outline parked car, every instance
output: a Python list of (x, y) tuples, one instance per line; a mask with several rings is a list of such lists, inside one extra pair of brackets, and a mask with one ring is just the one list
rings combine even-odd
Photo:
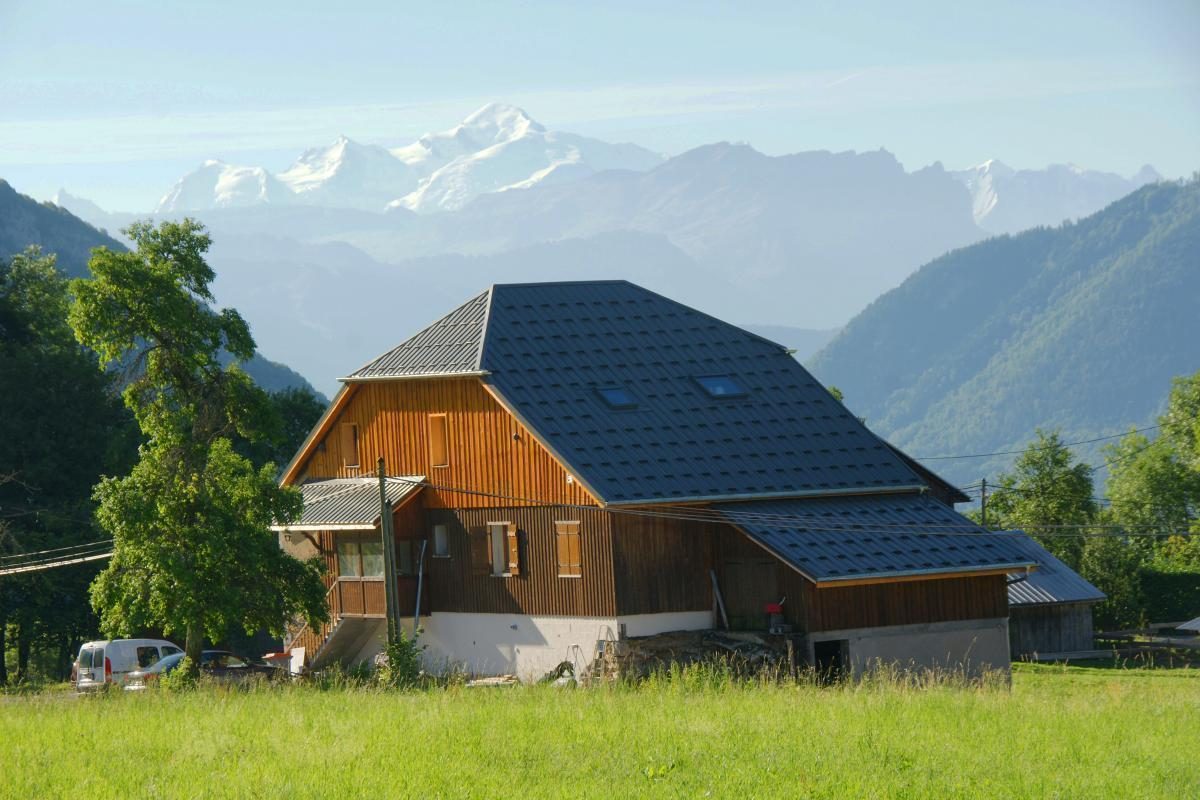
[[(200, 667), (202, 674), (220, 682), (236, 683), (252, 680), (274, 680), (288, 677), (287, 670), (237, 655), (228, 651), (214, 650), (202, 651)], [(168, 656), (145, 669), (137, 670), (130, 674), (125, 686), (126, 690), (137, 691), (145, 689), (152, 685), (164, 675), (176, 669), (183, 660), (184, 653), (180, 652)]]
[(123, 685), (131, 673), (150, 666), (167, 656), (182, 652), (181, 648), (168, 641), (151, 639), (126, 639), (122, 640), (105, 640), (88, 642), (82, 645), (73, 668), (74, 681), (77, 691), (89, 691), (99, 689), (110, 684)]

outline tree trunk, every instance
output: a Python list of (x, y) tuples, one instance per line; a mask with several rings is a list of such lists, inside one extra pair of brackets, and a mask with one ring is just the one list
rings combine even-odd
[(196, 677), (199, 673), (200, 662), (203, 650), (204, 636), (198, 623), (188, 623), (185, 642), (185, 655), (190, 664), (190, 677)]
[(31, 652), (32, 640), (30, 626), (25, 623), (19, 623), (17, 631), (17, 669), (16, 680), (18, 684), (28, 679), (28, 669)]
[(6, 685), (8, 681), (8, 675), (5, 656), (7, 648), (6, 632), (8, 619), (7, 614), (7, 609), (0, 603), (0, 686)]

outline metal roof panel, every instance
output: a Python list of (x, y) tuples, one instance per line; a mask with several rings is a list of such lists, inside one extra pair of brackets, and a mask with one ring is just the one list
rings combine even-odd
[(990, 533), (927, 494), (912, 493), (726, 503), (713, 505), (729, 522), (817, 583), (861, 578), (1021, 568), (1035, 563), (1005, 535)]
[(1037, 563), (1037, 569), (1027, 575), (1013, 575), (1009, 578), (1021, 578), (1010, 583), (1008, 587), (1009, 605), (1015, 606), (1040, 605), (1083, 602), (1097, 602), (1105, 599), (1106, 595), (1050, 553), (1032, 538), (1020, 531), (1009, 531), (1012, 542), (1025, 556)]
[[(340, 526), (351, 525), (373, 526), (378, 523), (380, 516), (380, 504), (378, 478), (362, 477), (319, 480), (299, 485), (304, 501), (304, 505), (301, 517), (288, 526), (275, 526), (281, 529), (292, 527), (310, 527), (322, 525)], [(394, 507), (407, 497), (420, 489), (425, 479), (422, 475), (386, 478), (386, 490), (388, 502)]]

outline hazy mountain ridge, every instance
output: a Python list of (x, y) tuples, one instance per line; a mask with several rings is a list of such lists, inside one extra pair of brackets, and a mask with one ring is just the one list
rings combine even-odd
[[(1200, 362), (1200, 318), (1194, 304), (1200, 293), (1200, 183), (1149, 185), (1081, 222), (994, 238), (936, 259), (862, 312), (809, 365), (820, 379), (844, 389), (848, 405), (898, 445), (918, 456), (1008, 450), (1024, 445), (1036, 427), (1061, 427), (1070, 439), (1111, 434), (1153, 419), (1174, 375), (1194, 372)], [(986, 462), (945, 462), (938, 467), (954, 478), (977, 477), (1004, 465), (1008, 458)]]
[[(50, 203), (40, 203), (13, 190), (6, 181), (0, 179), (0, 259), (6, 260), (32, 244), (39, 245), (45, 253), (55, 253), (59, 270), (69, 277), (84, 277), (88, 275), (87, 262), (94, 247), (106, 247), (118, 251), (126, 250), (125, 245), (73, 215), (63, 207)], [(314, 392), (313, 386), (301, 375), (285, 365), (268, 359), (258, 353), (241, 367), (263, 388), (272, 391), (288, 388), (304, 388)]]

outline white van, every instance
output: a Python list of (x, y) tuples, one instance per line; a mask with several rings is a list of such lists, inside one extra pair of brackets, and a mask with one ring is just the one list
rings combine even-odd
[(165, 640), (143, 639), (90, 641), (82, 645), (75, 665), (76, 679), (75, 684), (78, 691), (98, 689), (110, 683), (122, 685), (129, 673), (152, 665), (162, 658), (183, 651), (179, 647)]

